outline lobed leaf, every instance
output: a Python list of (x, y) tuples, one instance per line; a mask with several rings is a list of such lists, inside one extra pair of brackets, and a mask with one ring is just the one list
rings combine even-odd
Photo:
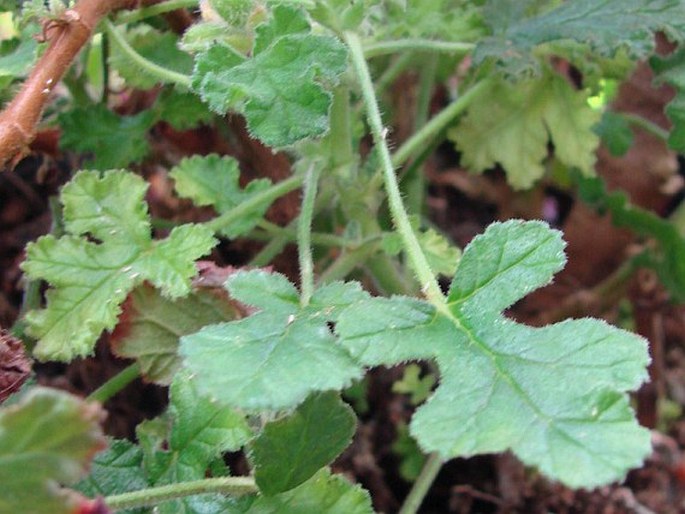
[(370, 299), (351, 306), (343, 312), (336, 327), (343, 345), (365, 365), (391, 365), (408, 360), (435, 359), (441, 371), (441, 382), (433, 396), (418, 409), (411, 422), (411, 432), (425, 452), (437, 452), (445, 458), (511, 450), (526, 463), (537, 466), (547, 475), (572, 487), (590, 487), (620, 479), (630, 467), (639, 465), (650, 450), (650, 433), (636, 423), (625, 392), (636, 388), (648, 377), (645, 368), (649, 359), (644, 339), (593, 319), (571, 320), (540, 328), (524, 326), (505, 318), (500, 312), (534, 289), (548, 283), (564, 263), (561, 235), (541, 222), (509, 222), (492, 224), (484, 234), (475, 238), (463, 254), (444, 309), (438, 309), (423, 301), (400, 297)]
[[(144, 451), (143, 464), (150, 485), (162, 485), (205, 478), (210, 462), (225, 451), (235, 451), (245, 444), (252, 436), (252, 432), (242, 414), (218, 405), (217, 402), (198, 393), (191, 377), (184, 373), (179, 373), (172, 384), (170, 391), (170, 406), (165, 417), (143, 423), (138, 428), (138, 436)], [(169, 501), (159, 506), (161, 514), (191, 513), (196, 511), (193, 502), (212, 502), (211, 497)]]
[(673, 125), (668, 140), (669, 147), (679, 152), (685, 152), (685, 49), (681, 48), (670, 55), (664, 58), (656, 56), (650, 59), (650, 63), (656, 75), (657, 82), (667, 83), (675, 88), (677, 93), (675, 97), (666, 107), (665, 111)]
[(220, 43), (201, 53), (196, 60), (192, 87), (214, 111), (223, 114), (231, 109), (245, 115), (250, 133), (268, 145), (278, 147), (288, 146), (304, 139), (322, 136), (328, 131), (328, 115), (332, 95), (327, 91), (347, 68), (347, 53), (343, 44), (333, 37), (313, 34), (303, 31), (305, 20), (303, 11), (287, 6), (274, 6), (272, 20), (257, 28), (252, 57), (248, 58), (238, 54), (230, 47)]
[(263, 430), (251, 443), (251, 453), (256, 483), (264, 495), (271, 496), (295, 488), (310, 478), (321, 468), (331, 463), (350, 443), (356, 427), (356, 416), (350, 407), (342, 401), (337, 392), (327, 392), (313, 394), (289, 416), (272, 422), (266, 425)]
[(165, 240), (153, 241), (146, 206), (142, 200), (147, 187), (142, 179), (126, 172), (113, 170), (103, 173), (81, 171), (63, 189), (61, 197), (64, 207), (64, 221), (67, 234), (59, 239), (51, 235), (42, 237), (27, 246), (27, 258), (21, 267), (31, 278), (47, 280), (53, 287), (47, 293), (47, 305), (45, 309), (30, 312), (27, 317), (31, 334), (39, 340), (34, 352), (39, 359), (67, 360), (90, 353), (99, 334), (115, 326), (122, 302), (133, 288), (147, 279), (167, 296), (173, 298), (185, 295), (190, 291), (190, 279), (196, 272), (193, 262), (213, 248), (215, 241), (210, 230), (200, 225), (186, 225), (175, 228)]
[(341, 390), (361, 375), (362, 370), (345, 349), (340, 346), (326, 324), (336, 319), (340, 310), (352, 303), (368, 296), (357, 284), (329, 284), (316, 291), (307, 307), (300, 307), (295, 287), (283, 275), (256, 270), (236, 273), (228, 279), (227, 288), (235, 300), (264, 309), (245, 319), (206, 327), (196, 333), (181, 338), (181, 351), (187, 368), (196, 375), (195, 380), (200, 390), (231, 406), (252, 410), (267, 409), (278, 410), (297, 406), (313, 391)]
[[(96, 455), (92, 463), (88, 476), (75, 485), (75, 489), (91, 497), (100, 496), (104, 497), (143, 489), (149, 486), (142, 468), (143, 455), (140, 448), (127, 440), (112, 440), (106, 450)], [(127, 514), (142, 514), (147, 511), (143, 509), (128, 509)]]
[(550, 72), (537, 79), (511, 84), (502, 81), (494, 82), (489, 93), (484, 95), (471, 106), (467, 114), (448, 134), (462, 153), (462, 163), (473, 171), (480, 172), (494, 167), (497, 162), (502, 165), (512, 186), (519, 188), (527, 188), (544, 175), (543, 161), (547, 155), (549, 142), (553, 143), (556, 157), (567, 166), (579, 168), (584, 175), (594, 175), (595, 152), (599, 144), (599, 138), (592, 129), (601, 116), (587, 104), (587, 92), (575, 91), (565, 79)]
[[(226, 213), (251, 198), (256, 194), (269, 188), (271, 181), (267, 179), (259, 179), (251, 181), (244, 189), (240, 189), (239, 182), (240, 172), (237, 161), (230, 157), (221, 157), (215, 154), (205, 156), (196, 156), (182, 160), (170, 173), (176, 183), (175, 187), (180, 196), (191, 199), (196, 205), (204, 206), (211, 205), (221, 214)], [(257, 206), (223, 229), (222, 233), (232, 238), (236, 237), (250, 231), (263, 217), (269, 206), (269, 202)]]
[(333, 475), (327, 470), (321, 470), (309, 480), (298, 487), (289, 491), (273, 496), (259, 496), (246, 509), (235, 512), (243, 514), (372, 514), (373, 511), (370, 498), (367, 492), (359, 486), (353, 485), (339, 475)]
[(633, 60), (644, 59), (654, 50), (654, 33), (662, 30), (671, 40), (682, 41), (685, 37), (685, 21), (682, 15), (682, 0), (578, 0), (571, 2), (563, 2), (556, 8), (533, 17), (524, 17), (532, 2), (489, 0), (485, 8), (487, 13), (497, 12), (496, 16), (485, 16), (494, 32), (492, 36), (481, 40), (473, 54), (474, 64), (480, 64), (487, 59), (492, 59), (508, 74), (516, 75), (539, 70), (539, 66), (534, 50), (544, 44), (561, 43), (581, 44), (596, 54), (607, 56), (613, 56), (624, 50)]
[(68, 394), (47, 388), (35, 387), (18, 403), (0, 410), (0, 481), (3, 487), (3, 493), (0, 497), (0, 513), (25, 512), (28, 505), (32, 514), (70, 514), (91, 504), (88, 500), (74, 491), (62, 487), (76, 482), (85, 475), (93, 455), (107, 444), (99, 425), (105, 413), (95, 404), (88, 404)]
[(61, 128), (60, 144), (62, 148), (87, 154), (89, 166), (102, 170), (127, 166), (131, 163), (140, 161), (147, 155), (149, 147), (146, 136), (147, 132), (155, 122), (153, 111), (145, 111), (132, 116), (120, 116), (112, 112), (101, 103), (87, 108), (75, 108), (67, 112), (60, 114), (58, 121)]

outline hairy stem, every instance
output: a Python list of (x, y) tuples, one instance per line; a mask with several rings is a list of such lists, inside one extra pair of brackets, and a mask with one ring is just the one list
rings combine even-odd
[(632, 113), (624, 113), (619, 113), (627, 122), (637, 127), (642, 129), (663, 141), (668, 141), (669, 137), (669, 132), (658, 125), (643, 117)]
[(194, 495), (210, 493), (216, 493), (234, 496), (242, 496), (258, 492), (257, 486), (251, 477), (222, 477), (218, 478), (210, 478), (201, 480), (177, 483), (106, 497), (104, 502), (110, 509), (120, 510), (150, 506), (156, 505), (165, 501), (182, 498)]
[(87, 396), (87, 400), (92, 401), (96, 401), (103, 403), (123, 389), (140, 375), (140, 368), (139, 363), (135, 362), (122, 370), (108, 380), (98, 388)]
[(344, 36), (351, 53), (352, 62), (360, 83), (367, 112), (368, 121), (375, 144), (378, 150), (383, 172), (383, 176), (391, 213), (395, 224), (415, 273), (427, 298), (433, 303), (440, 308), (444, 305), (444, 296), (414, 233), (402, 201), (393, 164), (388, 147), (377, 101), (359, 37), (354, 33), (346, 32)]
[(300, 287), (301, 291), (300, 304), (304, 307), (308, 305), (314, 290), (314, 283), (313, 260), (311, 246), (311, 227), (320, 171), (318, 166), (312, 165), (307, 172), (305, 178), (302, 205), (299, 217), (298, 226), (298, 249), (300, 273)]
[(140, 7), (140, 8), (118, 15), (115, 20), (115, 24), (126, 24), (136, 22), (147, 18), (174, 11), (178, 9), (189, 8), (195, 8), (198, 4), (198, 0), (168, 0), (153, 5)]
[(80, 50), (90, 38), (95, 27), (106, 14), (130, 5), (132, 0), (80, 0), (73, 7), (66, 10), (62, 16), (62, 23), (56, 24), (48, 30), (49, 46), (37, 62), (18, 93), (0, 114), (0, 165), (18, 161), (26, 152), (33, 138), (44, 107), (53, 89), (61, 79)]
[(434, 53), (438, 52), (442, 53), (463, 54), (470, 52), (475, 48), (475, 44), (471, 43), (438, 41), (428, 39), (412, 38), (369, 44), (364, 47), (364, 57), (369, 58), (394, 53), (409, 51), (424, 51)]
[(271, 203), (280, 197), (300, 187), (304, 180), (302, 175), (294, 175), (276, 184), (269, 188), (259, 192), (244, 202), (241, 203), (231, 210), (205, 223), (206, 226), (217, 232), (244, 216), (254, 209), (264, 204)]
[(189, 89), (191, 84), (191, 80), (189, 76), (160, 66), (144, 57), (134, 50), (110, 20), (104, 20), (104, 26), (107, 34), (111, 41), (134, 62), (147, 73), (158, 78), (163, 82), (172, 83), (185, 89)]
[(429, 456), (411, 490), (400, 510), (398, 514), (415, 514), (418, 510), (429, 489), (441, 468), (442, 464), (442, 460), (435, 452)]

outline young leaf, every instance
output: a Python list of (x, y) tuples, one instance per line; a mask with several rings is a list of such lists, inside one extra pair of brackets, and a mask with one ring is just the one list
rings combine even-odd
[[(230, 157), (221, 157), (215, 154), (205, 156), (196, 156), (182, 160), (170, 173), (176, 183), (175, 187), (180, 196), (191, 199), (196, 205), (203, 206), (212, 205), (220, 215), (227, 212), (249, 199), (259, 192), (269, 188), (271, 181), (267, 179), (259, 179), (251, 181), (244, 189), (240, 189), (239, 182), (240, 173), (237, 161)], [(251, 230), (264, 215), (270, 204), (266, 203), (255, 208), (233, 223), (223, 229), (222, 233), (229, 237), (234, 238)]]
[(155, 121), (153, 111), (144, 111), (134, 116), (118, 116), (101, 103), (87, 108), (75, 108), (59, 115), (59, 121), (61, 132), (60, 144), (63, 148), (88, 154), (89, 158), (88, 165), (96, 169), (103, 170), (113, 168), (124, 167), (133, 162), (140, 161), (147, 154), (149, 146), (147, 141), (146, 134)]
[[(161, 485), (204, 478), (210, 462), (224, 452), (237, 450), (253, 436), (243, 415), (237, 412), (218, 405), (215, 401), (199, 394), (191, 378), (185, 373), (179, 373), (172, 384), (170, 392), (170, 406), (166, 417), (141, 424), (138, 433), (144, 453), (144, 466), (150, 485)], [(192, 506), (187, 500), (177, 500), (160, 505), (160, 514), (183, 513), (195, 512)]]
[(0, 498), (0, 512), (7, 513), (27, 512), (27, 506), (32, 514), (70, 514), (89, 504), (88, 500), (77, 493), (60, 486), (73, 484), (86, 474), (92, 456), (107, 444), (99, 424), (105, 414), (98, 405), (86, 403), (68, 394), (50, 389), (36, 387), (27, 393), (25, 397), (17, 404), (0, 409), (0, 481), (4, 490)]
[[(523, 7), (517, 4), (530, 4), (530, 2), (507, 2), (503, 4), (500, 0), (489, 0), (487, 9), (498, 12), (493, 36), (482, 40), (474, 51), (473, 58), (475, 65), (491, 57), (506, 72), (514, 75), (537, 70), (538, 64), (533, 52), (536, 47), (545, 43), (570, 41), (588, 46), (594, 53), (605, 56), (614, 56), (620, 50), (624, 50), (635, 60), (647, 57), (654, 50), (654, 32), (663, 31), (672, 40), (682, 41), (685, 37), (685, 20), (682, 15), (682, 2), (678, 0), (578, 0), (571, 2), (563, 2), (555, 9), (531, 18), (521, 17)], [(514, 14), (508, 15), (511, 9), (519, 10)], [(492, 19), (486, 15), (487, 22)]]
[(252, 57), (244, 58), (227, 45), (217, 44), (198, 56), (193, 76), (193, 88), (214, 111), (222, 114), (231, 109), (245, 115), (250, 132), (266, 144), (277, 148), (291, 145), (303, 139), (321, 136), (327, 132), (331, 96), (327, 89), (334, 85), (347, 66), (347, 53), (343, 44), (333, 37), (302, 32), (304, 12), (287, 6), (275, 6), (273, 16), (266, 26), (260, 26), (257, 32)]
[(169, 385), (181, 365), (178, 349), (180, 337), (197, 331), (206, 325), (234, 319), (239, 316), (237, 310), (226, 298), (222, 298), (210, 290), (196, 288), (186, 297), (174, 300), (163, 297), (158, 291), (144, 284), (132, 292), (123, 306), (123, 314), (110, 339), (114, 354), (121, 357), (137, 359), (143, 375), (148, 381), (163, 385)]
[(527, 327), (505, 318), (500, 312), (534, 289), (547, 283), (564, 264), (563, 245), (560, 234), (541, 222), (514, 221), (493, 224), (466, 248), (451, 286), (446, 306), (441, 310), (425, 302), (404, 297), (370, 299), (351, 306), (343, 312), (336, 326), (344, 345), (365, 365), (394, 364), (412, 359), (436, 359), (442, 376), (435, 394), (417, 410), (411, 423), (411, 433), (426, 452), (437, 452), (445, 458), (511, 450), (525, 463), (538, 466), (545, 474), (572, 487), (591, 487), (621, 478), (629, 467), (637, 466), (650, 451), (649, 431), (637, 425), (625, 392), (635, 388), (648, 377), (644, 366), (650, 361), (644, 339), (593, 319), (572, 320), (540, 328)]
[(490, 92), (474, 103), (457, 127), (450, 131), (449, 135), (463, 154), (462, 163), (472, 170), (479, 172), (493, 167), (499, 162), (506, 172), (509, 181), (515, 188), (527, 188), (544, 175), (543, 159), (547, 156), (549, 141), (553, 143), (556, 157), (567, 166), (579, 168), (584, 175), (594, 175), (595, 151), (600, 141), (592, 129), (601, 116), (587, 104), (587, 92), (575, 91), (565, 79), (551, 72), (542, 77), (529, 81), (510, 84), (503, 81), (493, 83)]
[(666, 113), (673, 125), (668, 141), (669, 147), (679, 152), (685, 152), (685, 49), (681, 48), (665, 58), (654, 57), (649, 61), (655, 72), (658, 81), (667, 83), (676, 88), (677, 96), (666, 106)]
[[(73, 487), (89, 497), (107, 496), (144, 489), (149, 485), (143, 472), (142, 466), (143, 454), (139, 447), (125, 440), (112, 440), (109, 447), (104, 451), (95, 456), (91, 466), (89, 475)], [(126, 510), (127, 514), (143, 514), (145, 509), (136, 509), (134, 510)]]
[(326, 469), (320, 471), (306, 482), (294, 489), (274, 496), (259, 496), (243, 514), (372, 514), (373, 511), (368, 493), (359, 486), (352, 485), (339, 475), (333, 475)]
[(61, 200), (64, 206), (64, 222), (67, 235), (58, 239), (51, 235), (42, 237), (27, 247), (27, 258), (21, 267), (31, 278), (47, 280), (53, 287), (47, 294), (47, 308), (27, 314), (31, 334), (40, 339), (33, 353), (41, 359), (68, 360), (90, 353), (97, 338), (103, 330), (113, 329), (120, 311), (120, 304), (135, 286), (147, 280), (170, 298), (186, 295), (190, 289), (190, 279), (196, 272), (194, 260), (209, 252), (216, 242), (210, 230), (201, 225), (186, 225), (175, 228), (165, 240), (152, 241), (149, 218), (143, 198), (148, 185), (140, 178), (127, 172), (113, 170), (104, 173), (81, 171), (62, 189)]
[(327, 322), (335, 321), (342, 308), (368, 296), (357, 284), (334, 283), (324, 286), (314, 293), (309, 306), (301, 308), (296, 288), (283, 275), (256, 270), (236, 273), (228, 279), (227, 288), (235, 300), (263, 309), (262, 311), (242, 320), (209, 326), (194, 334), (182, 338), (180, 351), (200, 390), (231, 406), (252, 410), (267, 409), (277, 410), (291, 408), (302, 402), (312, 391), (341, 390), (361, 375), (361, 368), (340, 345), (327, 327)]
[(339, 394), (335, 392), (326, 392), (313, 394), (289, 416), (268, 424), (252, 443), (252, 457), (256, 482), (263, 494), (270, 496), (295, 488), (310, 478), (321, 468), (329, 464), (349, 445), (356, 427), (356, 416), (350, 407), (340, 399)]

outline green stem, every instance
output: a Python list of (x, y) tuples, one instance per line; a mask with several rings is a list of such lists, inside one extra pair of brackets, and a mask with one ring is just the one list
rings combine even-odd
[(90, 394), (87, 398), (88, 401), (96, 401), (103, 403), (112, 397), (124, 388), (139, 376), (141, 371), (139, 365), (136, 361), (112, 377)]
[(470, 105), (472, 101), (486, 90), (489, 86), (490, 80), (483, 80), (475, 85), (456, 100), (450, 104), (428, 122), (399, 148), (392, 156), (392, 165), (399, 166), (403, 164), (413, 155), (417, 154), (421, 149), (430, 144), (431, 141), (453, 122), (455, 118), (465, 110)]
[(156, 505), (162, 502), (200, 494), (216, 493), (238, 497), (259, 492), (252, 477), (219, 477), (171, 484), (105, 497), (105, 504), (112, 510), (122, 510)]
[(427, 298), (439, 308), (443, 307), (445, 300), (443, 294), (413, 231), (402, 200), (389, 150), (385, 138), (385, 134), (379, 109), (368, 68), (364, 57), (360, 39), (355, 33), (346, 32), (344, 36), (351, 53), (352, 62), (360, 83), (367, 112), (368, 121), (375, 144), (378, 149), (383, 171), (384, 181), (391, 213), (398, 232), (403, 241), (403, 245), (422, 288)]
[(376, 85), (379, 91), (385, 90), (409, 65), (414, 58), (414, 54), (409, 51), (400, 55), (394, 60), (392, 62), (379, 78)]
[(669, 137), (669, 132), (647, 119), (635, 114), (622, 112), (623, 113), (619, 113), (625, 120), (635, 126), (640, 128), (664, 141), (668, 141)]
[(351, 250), (343, 252), (324, 272), (320, 273), (317, 283), (324, 284), (343, 279), (349, 275), (351, 271), (360, 266), (378, 251), (378, 242), (369, 242)]
[[(438, 59), (437, 54), (432, 54), (427, 57), (426, 63), (422, 66), (419, 83), (419, 92), (417, 98), (416, 114), (414, 122), (414, 133), (418, 132), (427, 122), (430, 112), (430, 103), (435, 83), (435, 77), (437, 69)], [(415, 166), (412, 170), (405, 175), (406, 179), (405, 186), (407, 207), (410, 213), (421, 215), (424, 204), (425, 182), (425, 176), (421, 166)]]
[(330, 115), (331, 125), (330, 132), (328, 138), (330, 142), (331, 150), (331, 167), (335, 170), (347, 170), (354, 161), (355, 157), (355, 153), (352, 144), (352, 123), (350, 113), (349, 91), (346, 86), (339, 86), (334, 92)]
[(301, 292), (300, 303), (303, 308), (308, 305), (314, 290), (314, 282), (313, 259), (311, 247), (311, 227), (318, 183), (321, 171), (319, 167), (313, 164), (308, 170), (305, 176), (302, 204), (298, 224), (298, 249), (300, 272), (300, 286)]
[(198, 0), (169, 0), (149, 6), (146, 6), (133, 10), (119, 14), (114, 21), (118, 24), (126, 24), (136, 22), (146, 18), (173, 11), (178, 9), (189, 8), (195, 8), (198, 4)]
[(103, 21), (106, 32), (113, 43), (118, 46), (121, 51), (147, 73), (156, 77), (163, 82), (172, 83), (185, 89), (190, 89), (192, 79), (188, 76), (163, 67), (147, 59), (135, 51), (109, 19), (104, 19)]
[(415, 38), (375, 43), (365, 45), (363, 53), (365, 58), (371, 58), (383, 55), (394, 53), (410, 51), (421, 51), (434, 53), (437, 52), (441, 53), (464, 54), (470, 52), (475, 48), (475, 44), (470, 43), (438, 41), (427, 39)]
[(418, 510), (426, 495), (442, 466), (442, 460), (437, 453), (433, 453), (428, 458), (419, 476), (415, 482), (409, 494), (405, 500), (398, 514), (415, 514)]
[(302, 175), (293, 175), (287, 179), (275, 184), (269, 188), (259, 192), (229, 211), (203, 224), (217, 232), (249, 213), (256, 208), (262, 205), (271, 203), (280, 197), (300, 187), (304, 180)]

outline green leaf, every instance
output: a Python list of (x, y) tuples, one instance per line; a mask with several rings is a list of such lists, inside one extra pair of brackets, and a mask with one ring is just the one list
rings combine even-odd
[(146, 380), (162, 385), (169, 385), (181, 365), (181, 360), (178, 351), (180, 337), (194, 332), (209, 324), (235, 319), (239, 314), (235, 306), (214, 291), (196, 288), (186, 297), (174, 300), (163, 297), (158, 291), (144, 284), (133, 291), (124, 305), (121, 320), (110, 338), (113, 351), (119, 357), (136, 359)]
[(622, 192), (608, 193), (604, 184), (600, 178), (593, 179), (579, 179), (579, 194), (583, 200), (601, 211), (607, 210), (611, 213), (612, 221), (616, 226), (625, 227), (638, 234), (654, 238), (658, 243), (657, 247), (649, 250), (649, 258), (646, 263), (655, 268), (662, 282), (668, 289), (674, 299), (680, 302), (685, 302), (685, 240), (679, 231), (675, 223), (662, 218), (647, 210), (631, 205), (626, 195)]
[(331, 463), (350, 443), (356, 427), (356, 416), (350, 407), (340, 399), (339, 394), (335, 392), (326, 392), (312, 395), (289, 416), (268, 424), (251, 445), (255, 477), (256, 482), (263, 494), (270, 496), (295, 488), (310, 478), (321, 468)]
[(166, 89), (158, 98), (154, 108), (158, 113), (159, 119), (168, 122), (175, 130), (186, 130), (194, 128), (203, 123), (209, 123), (214, 117), (214, 115), (201, 100), (197, 95), (191, 93), (181, 92), (174, 89)]
[(410, 400), (411, 404), (416, 405), (421, 403), (427, 399), (431, 394), (433, 388), (436, 383), (436, 376), (432, 373), (428, 373), (422, 379), (420, 376), (422, 371), (419, 365), (411, 364), (405, 368), (402, 379), (394, 383), (392, 389), (393, 392), (411, 394)]
[(432, 270), (437, 274), (448, 276), (454, 275), (461, 253), (460, 249), (455, 246), (443, 235), (431, 228), (417, 232), (417, 237), (422, 250), (425, 255)]
[(249, 131), (267, 145), (278, 147), (288, 146), (304, 139), (322, 136), (328, 131), (328, 115), (332, 97), (328, 91), (347, 67), (347, 52), (343, 44), (333, 37), (301, 32), (304, 15), (300, 10), (285, 6), (275, 6), (271, 22), (258, 28), (252, 57), (246, 59), (226, 45), (217, 44), (198, 56), (193, 77), (193, 87), (214, 111), (222, 114), (230, 110), (237, 111), (246, 117)]
[(86, 108), (76, 108), (60, 114), (58, 122), (62, 130), (60, 144), (62, 148), (87, 154), (89, 158), (88, 165), (101, 170), (126, 166), (131, 163), (139, 161), (145, 157), (149, 147), (146, 136), (155, 121), (153, 111), (145, 111), (133, 116), (120, 116), (112, 112), (102, 104)]
[[(221, 157), (215, 154), (205, 156), (196, 156), (182, 160), (180, 164), (173, 168), (169, 175), (176, 181), (175, 188), (180, 196), (191, 199), (196, 205), (203, 206), (212, 205), (219, 214), (225, 213), (251, 198), (256, 194), (269, 188), (271, 181), (267, 179), (259, 179), (251, 181), (244, 189), (240, 189), (239, 182), (240, 172), (237, 161), (230, 157)], [(263, 217), (270, 203), (263, 203), (250, 211), (230, 225), (222, 229), (222, 233), (229, 237), (234, 238), (251, 230)]]
[(397, 427), (397, 437), (392, 446), (392, 450), (400, 459), (399, 471), (402, 478), (408, 482), (414, 482), (418, 477), (427, 459), (416, 442), (411, 436), (408, 428), (406, 424), (400, 423)]
[(314, 391), (340, 390), (360, 376), (362, 370), (330, 332), (326, 322), (335, 321), (341, 310), (348, 305), (368, 296), (356, 283), (326, 285), (315, 292), (309, 306), (301, 308), (296, 288), (283, 275), (257, 270), (237, 273), (228, 279), (227, 288), (235, 300), (254, 306), (264, 310), (240, 321), (208, 326), (195, 334), (182, 337), (181, 350), (187, 368), (196, 375), (195, 380), (200, 390), (209, 394), (227, 405), (252, 410), (268, 409), (277, 410), (295, 407)]
[[(141, 424), (138, 433), (144, 453), (144, 466), (150, 485), (161, 485), (204, 478), (211, 461), (224, 452), (237, 450), (253, 436), (243, 415), (237, 412), (219, 405), (213, 400), (199, 394), (194, 384), (194, 380), (186, 373), (179, 373), (171, 386), (170, 395), (170, 407), (165, 417)], [(185, 500), (176, 500), (159, 505), (160, 513), (190, 513), (195, 511), (191, 503)]]
[(659, 83), (667, 83), (674, 87), (677, 93), (675, 98), (666, 106), (665, 111), (673, 125), (668, 140), (669, 147), (679, 152), (685, 152), (685, 48), (681, 48), (665, 58), (657, 57), (653, 57), (650, 62)]
[[(96, 455), (91, 465), (89, 475), (78, 483), (74, 488), (90, 497), (107, 496), (140, 490), (149, 486), (142, 469), (143, 454), (139, 447), (125, 440), (112, 440), (109, 447), (104, 451)], [(145, 509), (130, 509), (125, 511), (129, 514), (143, 514)]]
[(634, 136), (630, 125), (622, 115), (609, 111), (605, 111), (602, 115), (600, 122), (595, 126), (594, 130), (598, 134), (609, 151), (614, 156), (619, 157), (625, 155), (634, 142)]
[(573, 45), (582, 44), (591, 52), (610, 58), (625, 50), (633, 61), (645, 58), (654, 51), (654, 33), (662, 30), (670, 40), (681, 41), (685, 38), (685, 19), (682, 15), (682, 0), (576, 0), (572, 2), (562, 2), (557, 8), (534, 17), (528, 18), (521, 17), (522, 12), (510, 12), (511, 9), (523, 9), (517, 2), (507, 2), (504, 6), (500, 0), (489, 0), (489, 8), (500, 12), (492, 26), (494, 36), (482, 39), (473, 54), (474, 64), (480, 64), (487, 59), (492, 59), (507, 73), (515, 75), (539, 70), (539, 64), (534, 51), (543, 44), (569, 42)]
[(368, 493), (360, 487), (351, 484), (342, 477), (337, 475), (333, 475), (327, 470), (321, 470), (309, 480), (295, 489), (273, 496), (259, 496), (243, 514), (372, 514), (373, 511)]
[(593, 319), (572, 320), (539, 328), (524, 326), (504, 317), (500, 312), (537, 287), (547, 284), (565, 262), (560, 234), (541, 222), (512, 221), (493, 224), (466, 248), (451, 286), (445, 307), (439, 309), (424, 301), (403, 297), (371, 299), (351, 306), (343, 312), (336, 326), (343, 343), (365, 366), (392, 365), (409, 360), (434, 358), (441, 372), (440, 384), (432, 397), (418, 409), (411, 422), (411, 432), (425, 452), (435, 452), (445, 458), (511, 450), (524, 462), (539, 467), (543, 473), (572, 487), (590, 487), (620, 479), (630, 467), (638, 466), (650, 451), (650, 433), (636, 423), (625, 392), (637, 388), (647, 377), (645, 367), (650, 360), (644, 339)]
[(115, 326), (120, 310), (119, 306), (134, 287), (147, 280), (170, 298), (186, 295), (190, 290), (190, 278), (196, 274), (194, 261), (211, 250), (216, 242), (210, 230), (200, 225), (184, 225), (175, 228), (165, 240), (153, 241), (146, 206), (143, 200), (148, 185), (140, 178), (127, 172), (113, 170), (103, 173), (82, 170), (62, 189), (61, 200), (64, 206), (64, 220), (66, 235), (60, 238), (48, 234), (27, 246), (27, 258), (22, 267), (29, 277), (48, 281), (52, 286), (47, 295), (47, 308), (28, 313), (30, 333), (39, 340), (34, 352), (38, 358), (68, 361), (91, 353), (96, 340), (103, 330), (110, 330)]
[(543, 161), (548, 153), (548, 143), (553, 142), (556, 157), (567, 166), (576, 167), (585, 175), (594, 175), (595, 151), (600, 141), (592, 128), (599, 120), (600, 114), (589, 107), (586, 92), (574, 90), (566, 80), (557, 74), (550, 72), (534, 80), (511, 84), (501, 81), (494, 82), (489, 91), (473, 104), (467, 114), (449, 134), (462, 153), (462, 163), (473, 171), (480, 172), (493, 167), (498, 163), (502, 165), (512, 186), (519, 188), (527, 188), (544, 175)]
[[(191, 55), (179, 49), (177, 45), (178, 37), (170, 32), (160, 32), (147, 25), (139, 25), (122, 35), (136, 52), (149, 61), (162, 67), (179, 73), (188, 75), (192, 72), (193, 64), (193, 59)], [(140, 66), (134, 61), (117, 45), (112, 45), (111, 51), (108, 62), (126, 82), (129, 86), (141, 89), (151, 89), (162, 82), (159, 76), (149, 73), (146, 68)]]
[(105, 414), (98, 405), (86, 403), (68, 394), (47, 388), (37, 387), (29, 391), (19, 403), (0, 409), (0, 480), (3, 490), (0, 500), (0, 512), (7, 513), (27, 512), (28, 507), (32, 514), (71, 514), (87, 503), (86, 499), (74, 491), (60, 487), (73, 484), (86, 474), (93, 455), (107, 443), (99, 425)]

